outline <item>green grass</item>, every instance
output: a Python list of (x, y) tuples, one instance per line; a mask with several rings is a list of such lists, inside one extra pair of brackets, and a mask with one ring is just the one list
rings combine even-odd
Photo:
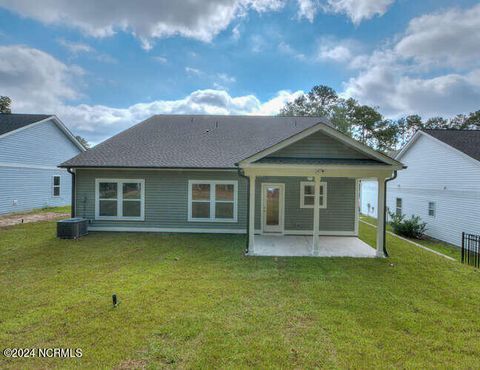
[[(414, 247), (387, 235), (391, 259), (244, 257), (244, 237), (215, 235), (174, 235), (93, 233), (77, 241), (55, 239), (55, 223), (43, 222), (0, 229), (0, 347), (66, 347), (83, 349), (83, 357), (79, 359), (8, 359), (0, 355), (0, 368), (40, 368), (62, 367), (111, 368), (115, 367), (184, 368), (477, 368), (480, 344), (480, 316), (477, 311), (480, 298), (480, 272), (472, 268)], [(361, 239), (374, 244), (375, 228), (360, 224)], [(111, 293), (117, 293), (121, 303), (116, 309), (111, 307)]]
[[(427, 237), (421, 240), (406, 238), (412, 241), (426, 247), (444, 254), (453, 258), (459, 261), (461, 260), (461, 252), (460, 248), (453, 245), (449, 243), (438, 240), (431, 238)], [(361, 215), (360, 219), (373, 225), (377, 225), (377, 219), (369, 216), (365, 216)], [(393, 231), (390, 225), (387, 225), (387, 230), (393, 232)]]

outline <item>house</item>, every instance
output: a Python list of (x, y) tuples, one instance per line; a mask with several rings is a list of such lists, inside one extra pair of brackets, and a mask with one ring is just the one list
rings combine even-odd
[[(383, 213), (385, 181), (402, 168), (402, 164), (356, 141), (334, 129), (325, 119), (313, 117), (218, 116), (186, 115), (156, 115), (61, 164), (75, 174), (75, 200), (74, 215), (90, 219), (89, 231), (104, 231), (219, 233), (248, 234), (248, 253), (252, 255), (349, 255), (357, 251), (360, 255), (375, 256), (375, 251), (356, 238), (358, 231), (358, 179), (367, 177), (379, 180), (381, 203), (378, 212)], [(384, 224), (380, 221), (377, 238), (377, 255), (384, 256)]]
[(63, 161), (84, 151), (84, 147), (78, 142), (72, 134), (58, 118), (51, 115), (29, 114), (0, 114), (0, 214), (25, 211), (48, 206), (60, 206), (70, 204), (71, 200), (71, 176), (65, 169), (61, 169), (56, 166)]
[(472, 130), (419, 130), (395, 158), (401, 160), (408, 168), (400, 173), (397, 178), (388, 184), (388, 208), (393, 212), (407, 216), (418, 215), (427, 225), (426, 234), (434, 238), (448, 242), (458, 246), (461, 245), (462, 232), (480, 234), (480, 131)]

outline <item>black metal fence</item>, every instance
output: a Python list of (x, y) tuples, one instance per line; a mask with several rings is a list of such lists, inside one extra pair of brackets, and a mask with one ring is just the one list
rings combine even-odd
[(468, 234), (464, 232), (462, 234), (462, 240), (461, 259), (462, 263), (468, 264), (476, 267), (480, 267), (480, 235)]

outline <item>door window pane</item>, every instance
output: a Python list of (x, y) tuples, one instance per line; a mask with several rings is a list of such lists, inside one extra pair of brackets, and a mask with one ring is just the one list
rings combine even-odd
[(115, 200), (100, 200), (99, 203), (99, 215), (102, 216), (117, 216), (117, 201)]
[(192, 184), (192, 200), (210, 200), (210, 184)]
[(225, 202), (225, 203), (221, 202), (217, 202), (216, 205), (215, 210), (216, 218), (228, 219), (232, 219), (234, 216), (234, 204), (229, 202)]
[(123, 183), (123, 199), (140, 199), (141, 197), (141, 184), (139, 183)]
[(269, 187), (267, 190), (267, 201), (266, 208), (267, 206), (266, 215), (266, 224), (270, 226), (274, 226), (279, 225), (279, 203), (280, 189), (278, 188)]
[(116, 199), (117, 197), (117, 183), (111, 182), (103, 182), (99, 184), (99, 194), (100, 199)]

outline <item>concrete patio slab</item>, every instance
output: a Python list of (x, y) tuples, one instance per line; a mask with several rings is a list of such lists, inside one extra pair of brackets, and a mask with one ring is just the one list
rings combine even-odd
[[(250, 255), (263, 256), (312, 256), (312, 236), (291, 236), (269, 235), (255, 235), (254, 253)], [(314, 257), (345, 257), (368, 258), (372, 258), (376, 257), (376, 250), (356, 237), (346, 236), (320, 236), (319, 253)]]

